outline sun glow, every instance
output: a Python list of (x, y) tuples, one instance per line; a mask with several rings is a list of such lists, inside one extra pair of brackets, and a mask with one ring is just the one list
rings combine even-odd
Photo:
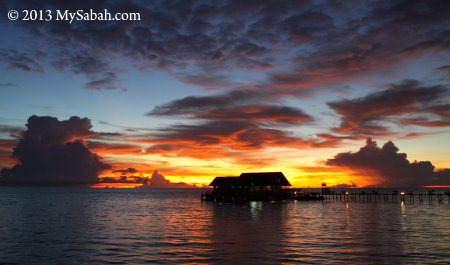
[(131, 188), (137, 188), (142, 186), (142, 184), (132, 183), (96, 183), (98, 184), (93, 184), (88, 186), (88, 187), (93, 188)]

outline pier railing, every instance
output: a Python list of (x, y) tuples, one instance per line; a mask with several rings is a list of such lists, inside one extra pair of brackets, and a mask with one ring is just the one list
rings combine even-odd
[(416, 203), (422, 203), (426, 202), (431, 203), (435, 202), (442, 203), (446, 201), (450, 204), (450, 192), (438, 193), (429, 192), (427, 193), (423, 193), (403, 192), (399, 193), (395, 192), (389, 193), (350, 193), (336, 193), (322, 194), (324, 201), (347, 202), (382, 202), (386, 203), (391, 202)]
[(393, 202), (410, 203), (410, 204), (427, 202), (431, 204), (434, 202), (441, 204), (447, 201), (450, 206), (450, 192), (446, 192), (436, 193), (431, 191), (427, 193), (421, 192), (396, 192), (396, 191), (384, 193), (372, 192), (373, 193), (363, 192), (342, 192), (338, 193), (334, 192), (311, 192), (295, 188), (288, 188), (274, 191), (256, 191), (219, 193), (207, 192), (202, 193), (201, 197), (201, 201), (227, 202), (263, 201), (278, 201), (289, 200), (312, 201), (337, 202), (358, 202), (362, 203), (369, 202), (373, 202), (377, 203), (381, 202), (386, 203)]

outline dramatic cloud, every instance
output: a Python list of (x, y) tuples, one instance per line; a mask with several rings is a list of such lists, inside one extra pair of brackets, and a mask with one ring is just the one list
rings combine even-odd
[(211, 120), (244, 120), (250, 122), (271, 122), (299, 124), (312, 120), (312, 117), (306, 114), (302, 110), (293, 107), (278, 105), (264, 105), (260, 103), (263, 99), (263, 95), (255, 93), (249, 93), (236, 91), (232, 91), (231, 93), (213, 96), (195, 97), (188, 97), (168, 103), (164, 105), (155, 107), (151, 112), (146, 114), (150, 116), (172, 116), (177, 115), (182, 116), (191, 115), (198, 119)]
[[(303, 147), (311, 143), (295, 136), (288, 128), (304, 125), (314, 120), (299, 108), (275, 104), (274, 100), (270, 101), (270, 93), (266, 91), (240, 91), (234, 90), (226, 93), (209, 96), (196, 97), (192, 96), (170, 102), (156, 107), (146, 115), (153, 116), (175, 116), (182, 117), (190, 121), (190, 124), (179, 124), (164, 128), (158, 132), (151, 134), (156, 145), (152, 147), (148, 151), (165, 152), (172, 152), (176, 150), (178, 154), (198, 155), (193, 146), (211, 147), (215, 152), (222, 153), (227, 150), (240, 151), (270, 147)], [(184, 147), (189, 150), (179, 152)]]
[[(448, 104), (443, 105), (449, 98), (449, 93), (450, 89), (446, 86), (441, 85), (429, 86), (421, 85), (418, 81), (412, 80), (408, 80), (396, 85), (391, 85), (388, 89), (365, 96), (365, 97), (328, 103), (333, 110), (342, 116), (342, 121), (341, 126), (333, 130), (338, 133), (356, 136), (360, 135), (369, 136), (388, 133), (387, 122), (430, 127), (445, 126), (449, 126), (449, 113)], [(428, 115), (424, 118), (416, 115)], [(404, 115), (415, 115), (409, 117)]]
[[(200, 159), (213, 165), (213, 160), (244, 167), (290, 164), (290, 151), (302, 156), (306, 149), (334, 147), (370, 136), (423, 137), (432, 133), (444, 133), (450, 125), (448, 74), (450, 45), (449, 17), (450, 2), (446, 0), (412, 1), (406, 0), (378, 1), (243, 1), (239, 0), (205, 1), (198, 0), (150, 1), (136, 0), (96, 1), (94, 7), (91, 1), (82, 0), (70, 3), (66, 1), (45, 0), (41, 1), (0, 1), (0, 14), (6, 14), (10, 10), (52, 10), (85, 11), (140, 12), (140, 21), (32, 21), (9, 21), (5, 15), (0, 17), (0, 30), (5, 37), (0, 46), (0, 67), (5, 71), (0, 88), (9, 86), (9, 81), (20, 84), (16, 89), (0, 89), (10, 93), (3, 100), (14, 99), (0, 108), (17, 115), (0, 117), (11, 123), (30, 108), (30, 101), (37, 101), (49, 93), (46, 105), (57, 108), (39, 110), (54, 113), (66, 108), (81, 108), (83, 113), (103, 108), (95, 117), (113, 122), (102, 126), (111, 126), (116, 133), (93, 133), (90, 128), (64, 136), (65, 129), (44, 140), (65, 150), (72, 144), (83, 146), (89, 151), (86, 156), (95, 153), (116, 164), (166, 159), (169, 163), (189, 163), (185, 157)], [(116, 102), (117, 109), (126, 109), (120, 116), (107, 111), (112, 102)], [(107, 90), (96, 100), (84, 100), (93, 92)], [(0, 137), (17, 138), (17, 133), (4, 129)], [(117, 101), (117, 91), (132, 91)], [(133, 164), (113, 168), (118, 171), (130, 167), (141, 169)], [(141, 115), (145, 110), (148, 120), (144, 121), (132, 116)], [(89, 91), (70, 92), (71, 87), (85, 88)], [(20, 81), (24, 74), (35, 86)], [(27, 162), (20, 162), (20, 152), (14, 155), (26, 170)], [(164, 91), (159, 99), (152, 96), (158, 91)], [(170, 176), (176, 176), (164, 168), (156, 166)], [(421, 81), (403, 81), (414, 77)], [(127, 122), (140, 123), (128, 127)], [(385, 83), (396, 83), (383, 88)], [(96, 104), (106, 98), (105, 104)], [(19, 171), (11, 169), (4, 174)]]
[(407, 158), (406, 153), (398, 153), (399, 149), (390, 141), (386, 143), (381, 147), (377, 146), (376, 142), (369, 138), (366, 142), (366, 145), (357, 152), (338, 153), (334, 158), (327, 160), (326, 164), (330, 166), (344, 167), (361, 173), (365, 176), (377, 177), (379, 182), (378, 185), (382, 186), (415, 187), (429, 185), (450, 185), (450, 169), (435, 172), (435, 168), (431, 162), (427, 161), (415, 161), (411, 163)]
[[(288, 65), (282, 69), (288, 74), (297, 76), (307, 82), (321, 80), (338, 80), (356, 73), (371, 71), (407, 60), (414, 56), (449, 50), (450, 44), (448, 25), (450, 21), (448, 14), (449, 4), (447, 0), (415, 1), (400, 0), (392, 1), (372, 1), (335, 3), (311, 1), (271, 1), (242, 3), (235, 0), (209, 2), (195, 1), (160, 1), (99, 1), (95, 4), (112, 12), (141, 12), (141, 21), (122, 21), (103, 23), (86, 22), (80, 23), (55, 23), (16, 21), (15, 26), (21, 27), (45, 44), (51, 44), (53, 49), (46, 51), (50, 64), (65, 65), (60, 69), (87, 76), (88, 80), (87, 87), (93, 89), (120, 89), (118, 82), (121, 71), (105, 66), (98, 56), (124, 62), (121, 58), (128, 58), (131, 66), (144, 71), (159, 69), (167, 70), (184, 82), (214, 89), (235, 82), (223, 74), (230, 71), (256, 72), (261, 71), (269, 74), (280, 65)], [(76, 5), (48, 0), (37, 2), (5, 2), (0, 5), (0, 11), (4, 13), (11, 9), (89, 10), (93, 4), (88, 1), (77, 1)], [(32, 47), (27, 47), (28, 53), (3, 52), (1, 57), (9, 67), (30, 71), (43, 71)], [(77, 68), (94, 55), (93, 64), (80, 71)]]
[(264, 128), (261, 124), (249, 122), (237, 119), (238, 120), (214, 120), (192, 125), (176, 125), (163, 129), (158, 133), (152, 134), (154, 143), (162, 144), (167, 147), (179, 143), (184, 143), (186, 147), (191, 148), (192, 144), (199, 146), (211, 146), (218, 149), (242, 150), (240, 151), (259, 149), (267, 147), (286, 147), (297, 148), (304, 147), (311, 144), (311, 143), (295, 136), (291, 133), (282, 129), (268, 128)]
[(6, 184), (56, 185), (87, 184), (98, 182), (98, 174), (103, 170), (110, 168), (110, 166), (102, 162), (99, 156), (89, 151), (83, 143), (83, 139), (93, 134), (91, 130), (91, 125), (90, 120), (86, 118), (72, 117), (68, 120), (59, 121), (58, 119), (51, 117), (47, 117), (31, 116), (26, 124), (27, 130), (23, 132), (19, 141), (13, 151), (13, 157), (20, 162), (12, 168), (4, 168), (1, 173), (0, 182)]

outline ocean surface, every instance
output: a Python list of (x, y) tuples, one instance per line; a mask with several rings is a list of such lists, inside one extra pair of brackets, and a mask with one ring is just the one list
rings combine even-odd
[(219, 204), (200, 202), (201, 190), (191, 189), (99, 189), (77, 188), (13, 188), (1, 187), (0, 192), (0, 263), (25, 264), (70, 264), (101, 263), (114, 264), (159, 263), (172, 264), (176, 263), (263, 264), (297, 263), (322, 264), (405, 264), (450, 264), (450, 207), (446, 198), (443, 203), (411, 203), (305, 202), (253, 202), (241, 204)]

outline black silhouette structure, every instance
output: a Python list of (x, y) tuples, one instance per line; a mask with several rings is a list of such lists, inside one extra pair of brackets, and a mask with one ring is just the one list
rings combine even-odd
[(263, 172), (261, 173), (243, 173), (238, 177), (217, 177), (208, 185), (214, 188), (213, 189), (212, 193), (206, 193), (202, 194), (202, 200), (220, 202), (232, 202), (255, 201), (277, 201), (291, 198), (290, 194), (293, 189), (288, 189), (291, 185), (282, 172)]

